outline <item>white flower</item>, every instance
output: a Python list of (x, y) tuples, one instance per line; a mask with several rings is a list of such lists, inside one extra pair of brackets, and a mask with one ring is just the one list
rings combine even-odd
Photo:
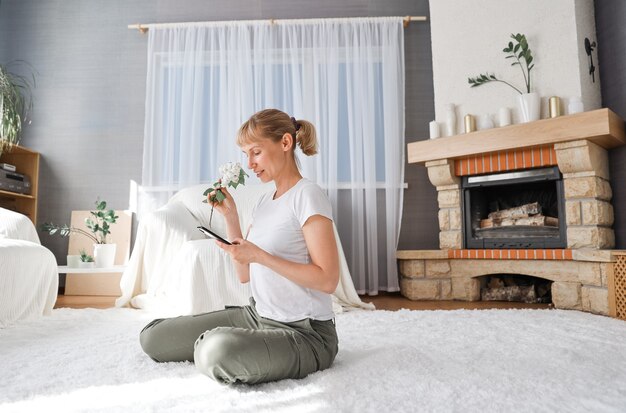
[(239, 162), (235, 163), (229, 162), (219, 167), (219, 171), (221, 175), (221, 182), (222, 186), (227, 186), (232, 183), (233, 184), (238, 184), (241, 176), (241, 165)]
[(245, 179), (248, 175), (244, 172), (239, 162), (227, 162), (219, 167), (219, 171), (221, 179), (213, 184), (212, 186), (205, 191), (203, 195), (206, 196), (213, 191), (214, 193), (211, 197), (212, 202), (221, 202), (226, 198), (220, 188), (225, 187), (231, 187), (235, 188), (239, 185), (245, 185)]

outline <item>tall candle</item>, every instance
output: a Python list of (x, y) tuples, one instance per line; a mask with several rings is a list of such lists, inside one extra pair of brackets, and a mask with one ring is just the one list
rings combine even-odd
[(445, 124), (446, 136), (451, 136), (456, 135), (457, 127), (457, 120), (456, 116), (455, 105), (450, 103), (445, 105), (445, 112), (446, 110), (445, 119)]
[(507, 126), (511, 124), (511, 113), (510, 109), (506, 107), (503, 107), (499, 109), (499, 125), (500, 127), (505, 126)]
[(440, 133), (439, 126), (437, 122), (433, 120), (429, 123), (430, 139), (434, 139), (440, 137)]

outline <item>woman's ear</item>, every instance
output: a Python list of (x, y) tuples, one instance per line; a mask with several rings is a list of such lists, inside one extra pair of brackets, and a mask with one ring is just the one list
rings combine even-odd
[(285, 133), (282, 137), (281, 143), (283, 151), (288, 151), (292, 149), (294, 143), (293, 138), (293, 136), (289, 133)]

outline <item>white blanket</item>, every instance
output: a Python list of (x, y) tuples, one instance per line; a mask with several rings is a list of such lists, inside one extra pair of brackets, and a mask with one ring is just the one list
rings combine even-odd
[(0, 208), (0, 238), (30, 241), (40, 245), (40, 241), (35, 228), (29, 218), (24, 215), (4, 208)]
[[(135, 307), (169, 312), (173, 314), (194, 314), (221, 309), (228, 305), (247, 305), (250, 292), (248, 285), (239, 283), (229, 256), (217, 247), (212, 240), (206, 240), (202, 234), (195, 229), (197, 225), (209, 226), (210, 207), (202, 202), (202, 193), (206, 186), (195, 186), (181, 191), (170, 200), (168, 204), (140, 222), (132, 254), (127, 268), (122, 276), (120, 284), (122, 295), (116, 302), (117, 306), (131, 305)], [(356, 293), (337, 234), (341, 267), (339, 284), (333, 296), (335, 312), (348, 308), (374, 309), (373, 305), (362, 302)], [(266, 185), (251, 185), (231, 191), (237, 203), (241, 226), (245, 233), (249, 225), (252, 209), (258, 197), (273, 187)], [(211, 228), (223, 235), (226, 231), (225, 224), (220, 214), (214, 213)]]
[(0, 208), (0, 328), (7, 327), (19, 321), (35, 318), (44, 315), (49, 315), (56, 301), (58, 290), (58, 276), (56, 260), (53, 254), (46, 248), (41, 245), (35, 227), (28, 217), (22, 214), (2, 208)]

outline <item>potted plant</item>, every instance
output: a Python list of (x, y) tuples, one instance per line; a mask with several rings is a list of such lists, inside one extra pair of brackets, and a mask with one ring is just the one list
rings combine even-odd
[(91, 232), (73, 226), (63, 225), (58, 225), (51, 222), (44, 223), (39, 227), (50, 235), (57, 233), (64, 237), (69, 236), (70, 232), (83, 235), (94, 241), (94, 254), (97, 267), (111, 267), (114, 263), (116, 244), (107, 244), (107, 235), (111, 233), (110, 228), (111, 224), (115, 224), (120, 216), (115, 215), (115, 211), (111, 209), (107, 210), (107, 205), (106, 201), (98, 199), (95, 201), (96, 211), (90, 211), (91, 217), (85, 218), (85, 225)]
[(473, 87), (480, 86), (492, 82), (501, 82), (514, 89), (519, 95), (518, 101), (521, 113), (522, 121), (526, 122), (540, 119), (540, 96), (536, 93), (531, 91), (531, 71), (534, 67), (532, 52), (529, 47), (525, 34), (511, 34), (511, 38), (515, 41), (509, 41), (508, 45), (502, 51), (507, 54), (506, 59), (513, 59), (511, 66), (519, 66), (524, 79), (524, 92), (507, 81), (498, 78), (493, 74), (486, 73), (473, 77), (468, 78), (468, 83)]
[[(35, 78), (32, 72), (30, 77), (23, 76), (12, 73), (8, 68), (14, 64), (0, 65), (0, 155), (6, 150), (19, 143), (23, 126), (27, 121), (28, 116), (33, 107), (31, 90), (35, 85)], [(16, 61), (15, 64), (28, 64), (22, 61)]]
[(79, 268), (92, 268), (95, 266), (94, 259), (91, 255), (88, 255), (84, 249), (81, 249), (79, 253), (80, 253), (80, 257)]

